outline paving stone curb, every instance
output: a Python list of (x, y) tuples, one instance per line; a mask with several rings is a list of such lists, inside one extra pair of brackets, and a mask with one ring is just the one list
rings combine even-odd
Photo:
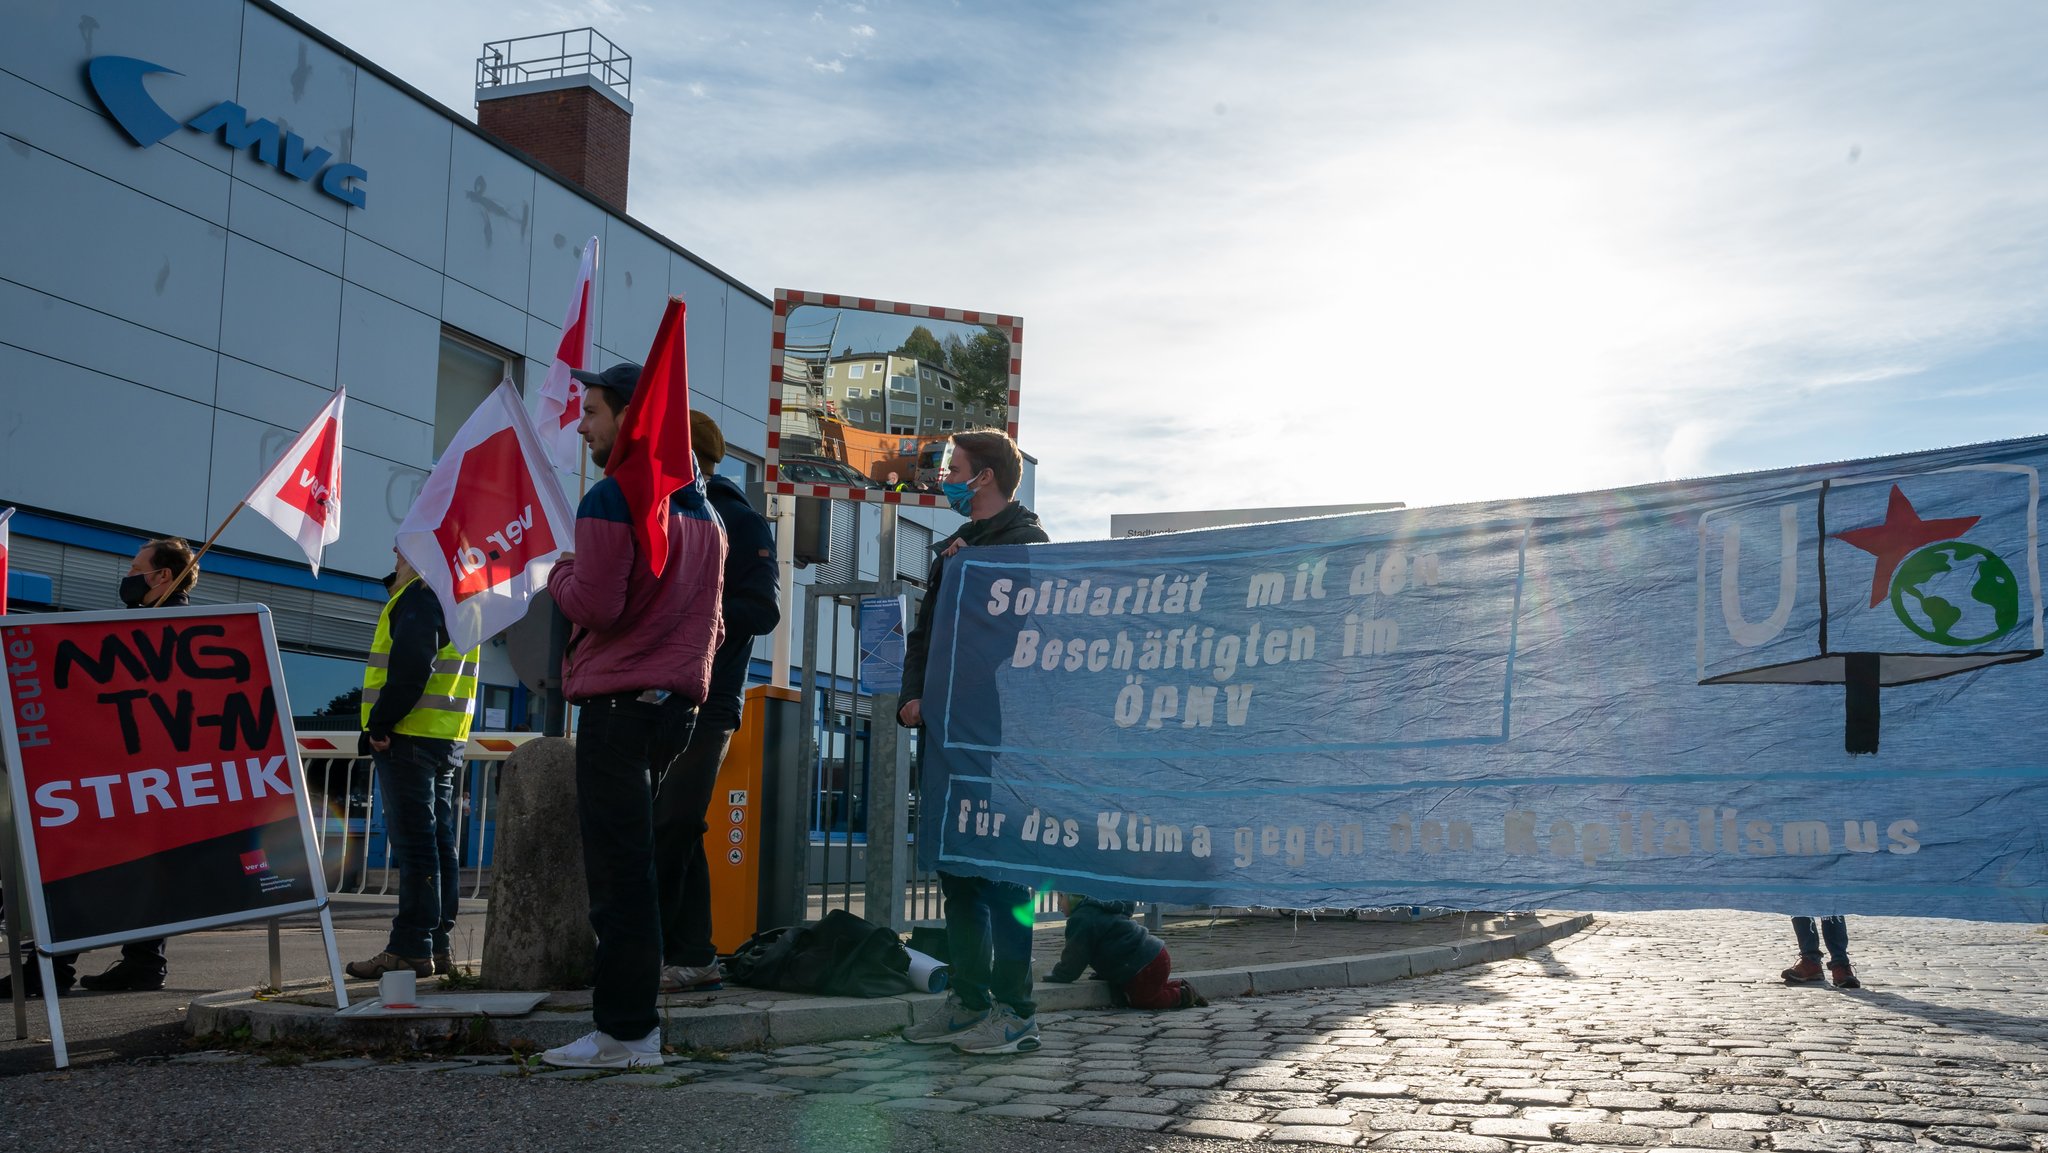
[[(245, 989), (194, 997), (186, 1013), (186, 1031), (197, 1036), (246, 1034), (255, 1041), (339, 1039), (358, 1044), (418, 1047), (445, 1041), (555, 1047), (576, 1039), (594, 1028), (589, 1012), (549, 1012), (545, 1007), (526, 1017), (494, 1019), (477, 1028), (469, 1018), (403, 1019), (340, 1018), (329, 1007), (258, 998)], [(663, 1007), (664, 1042), (674, 1048), (731, 1051), (829, 1042), (890, 1033), (939, 1011), (944, 999), (940, 994), (910, 994), (875, 999), (821, 998)], [(1210, 1001), (1315, 988), (1365, 986), (1508, 959), (1578, 932), (1593, 923), (1592, 915), (1546, 914), (1519, 931), (1478, 936), (1455, 945), (1425, 946), (1354, 956), (1179, 973)], [(1052, 1012), (1109, 1007), (1107, 985), (1092, 980), (1066, 985), (1042, 983), (1034, 989), (1040, 1010)], [(312, 981), (286, 990), (287, 994), (318, 995), (324, 984)]]

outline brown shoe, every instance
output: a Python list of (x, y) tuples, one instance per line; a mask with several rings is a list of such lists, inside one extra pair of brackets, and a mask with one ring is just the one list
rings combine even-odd
[(1781, 972), (1781, 979), (1788, 984), (1804, 984), (1820, 981), (1824, 972), (1818, 960), (1802, 957), (1794, 966)]
[(432, 976), (434, 972), (433, 962), (426, 958), (406, 958), (385, 950), (368, 960), (349, 963), (345, 968), (347, 975), (364, 980), (377, 980), (387, 973), (402, 970), (409, 970), (421, 977)]
[(442, 976), (447, 976), (455, 974), (456, 968), (450, 952), (438, 952), (433, 954), (431, 961), (433, 975)]

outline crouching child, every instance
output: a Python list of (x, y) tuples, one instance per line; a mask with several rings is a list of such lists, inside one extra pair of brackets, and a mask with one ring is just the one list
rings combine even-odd
[(1165, 943), (1132, 918), (1133, 902), (1099, 901), (1082, 895), (1063, 893), (1059, 899), (1065, 916), (1065, 945), (1060, 959), (1046, 980), (1071, 984), (1087, 968), (1111, 986), (1113, 1002), (1137, 1008), (1159, 1010), (1207, 1005), (1207, 1001), (1184, 980), (1170, 978), (1171, 960)]

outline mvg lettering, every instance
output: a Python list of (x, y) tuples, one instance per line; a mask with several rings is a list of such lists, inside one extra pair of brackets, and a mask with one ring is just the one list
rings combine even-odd
[[(222, 101), (182, 124), (186, 128), (208, 135), (218, 134), (224, 144), (234, 150), (252, 149), (258, 160), (295, 179), (315, 184), (322, 193), (354, 208), (365, 208), (367, 173), (356, 165), (345, 163), (327, 164), (334, 154), (323, 148), (309, 147), (303, 138), (267, 119), (250, 120), (247, 111), (233, 101)], [(146, 92), (142, 78), (153, 73), (182, 74), (148, 61), (120, 56), (100, 56), (87, 61), (87, 80), (111, 117), (136, 144), (148, 149), (180, 127), (180, 122), (163, 111)]]

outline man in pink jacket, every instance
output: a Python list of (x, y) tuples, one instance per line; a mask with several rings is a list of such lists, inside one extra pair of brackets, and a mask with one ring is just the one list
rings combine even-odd
[[(558, 561), (548, 585), (556, 605), (573, 626), (564, 661), (565, 696), (580, 707), (576, 745), (578, 808), (592, 925), (598, 938), (593, 1003), (596, 1032), (542, 1055), (550, 1065), (584, 1068), (622, 1068), (661, 1065), (661, 1039), (657, 1004), (662, 954), (652, 815), (652, 784), (686, 745), (708, 690), (712, 661), (722, 635), (719, 609), (726, 543), (699, 482), (675, 493), (668, 515), (669, 555), (659, 578), (636, 552), (629, 506), (618, 483), (608, 475), (591, 488), (579, 506), (574, 551)], [(639, 365), (619, 364), (600, 373), (575, 373), (586, 386), (579, 430), (600, 467), (608, 462), (639, 379)]]

